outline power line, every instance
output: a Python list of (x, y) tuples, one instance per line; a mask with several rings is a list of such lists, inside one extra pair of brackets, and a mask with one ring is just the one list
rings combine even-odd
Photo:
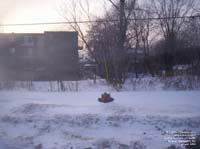
[[(27, 23), (11, 24), (0, 24), (0, 26), (27, 26), (44, 25), (52, 25), (69, 24), (78, 24), (93, 23), (110, 22), (117, 22), (121, 20), (117, 19), (112, 19), (106, 20), (108, 19), (104, 19), (100, 20), (93, 20), (77, 21), (72, 21), (56, 22), (48, 22), (32, 23)], [(134, 21), (138, 21), (153, 20), (157, 20), (174, 19), (179, 19), (200, 18), (200, 15), (195, 15), (193, 16), (187, 16), (165, 17), (157, 17), (141, 18), (130, 18), (127, 20)]]

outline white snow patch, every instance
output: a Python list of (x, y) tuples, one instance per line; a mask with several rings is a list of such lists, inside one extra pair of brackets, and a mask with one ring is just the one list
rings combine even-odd
[(10, 147), (17, 146), (21, 149), (26, 148), (33, 148), (41, 144), (44, 149), (51, 149), (55, 148), (62, 149), (73, 147), (83, 149), (88, 147), (95, 148), (102, 146), (110, 148), (116, 148), (120, 146), (127, 146), (131, 148), (131, 146), (138, 145), (142, 147), (146, 146), (149, 149), (163, 148), (172, 145), (164, 139), (166, 131), (190, 130), (197, 133), (200, 133), (200, 91), (164, 91), (154, 92), (150, 91), (146, 92), (111, 92), (111, 96), (115, 99), (114, 102), (106, 104), (97, 101), (102, 92), (51, 92), (11, 91), (13, 92), (2, 91), (0, 94), (0, 145)]

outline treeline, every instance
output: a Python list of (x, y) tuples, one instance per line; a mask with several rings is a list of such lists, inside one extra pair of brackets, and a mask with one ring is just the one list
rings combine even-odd
[[(85, 47), (88, 51), (91, 60), (93, 60), (97, 65), (97, 74), (106, 79), (110, 82), (117, 85), (123, 84), (125, 80), (129, 77), (129, 74), (134, 74), (133, 77), (137, 77), (141, 74), (149, 74), (153, 76), (170, 75), (177, 75), (186, 74), (200, 76), (200, 20), (199, 7), (200, 5), (198, 0), (137, 0), (119, 0), (113, 1), (109, 0), (106, 2), (112, 5), (109, 9), (105, 11), (105, 15), (102, 17), (95, 17), (95, 21), (88, 22), (84, 27), (88, 29), (87, 33), (83, 31), (80, 24), (72, 24), (71, 27), (79, 32), (79, 37)], [(91, 15), (88, 10), (89, 6), (88, 2), (86, 8), (79, 7), (88, 19), (91, 19)], [(75, 15), (71, 18), (77, 21), (77, 17)], [(76, 11), (75, 6), (73, 11)]]

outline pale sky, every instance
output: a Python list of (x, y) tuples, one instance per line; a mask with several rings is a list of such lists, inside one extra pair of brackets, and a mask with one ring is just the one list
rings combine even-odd
[[(17, 24), (26, 23), (55, 22), (59, 22), (66, 21), (59, 13), (59, 7), (62, 7), (64, 3), (69, 4), (71, 0), (1, 0), (0, 5), (0, 24)], [(3, 26), (5, 27), (0, 26), (0, 32), (41, 32), (49, 30), (68, 30), (66, 26), (64, 25), (44, 25), (40, 26), (25, 26), (9, 27)], [(104, 5), (103, 4), (104, 0), (88, 0), (90, 4), (91, 9), (91, 13), (98, 14), (103, 14), (103, 9)], [(76, 1), (81, 1), (79, 0), (73, 0)]]

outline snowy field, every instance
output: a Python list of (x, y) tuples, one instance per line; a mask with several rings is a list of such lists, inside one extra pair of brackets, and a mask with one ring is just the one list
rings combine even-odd
[[(121, 149), (164, 149), (172, 144), (165, 139), (169, 132), (176, 131), (190, 131), (200, 134), (200, 91), (166, 91), (124, 92), (111, 92), (115, 102), (106, 104), (100, 103), (96, 100), (100, 96), (102, 92), (51, 92), (17, 91), (0, 91), (0, 149), (71, 149), (100, 149), (104, 148)], [(180, 145), (175, 143), (176, 146)]]
[[(65, 91), (68, 92), (76, 91), (89, 92), (97, 92), (97, 91), (101, 92), (110, 91), (108, 92), (117, 91), (168, 91), (172, 91), (176, 90), (181, 91), (188, 91), (193, 90), (200, 91), (200, 77), (190, 76), (186, 76), (164, 77), (152, 77), (144, 76), (146, 77), (133, 78), (127, 79), (125, 83), (123, 84), (121, 89), (119, 89), (115, 88), (106, 82), (106, 80), (102, 79), (97, 79), (95, 84), (93, 79), (74, 81), (63, 81), (63, 83), (65, 87)], [(0, 90), (9, 90), (20, 91), (49, 92), (47, 91), (53, 92), (57, 92), (60, 90), (60, 86), (57, 81), (32, 81), (34, 82), (26, 81), (18, 81), (16, 82), (0, 82)]]

